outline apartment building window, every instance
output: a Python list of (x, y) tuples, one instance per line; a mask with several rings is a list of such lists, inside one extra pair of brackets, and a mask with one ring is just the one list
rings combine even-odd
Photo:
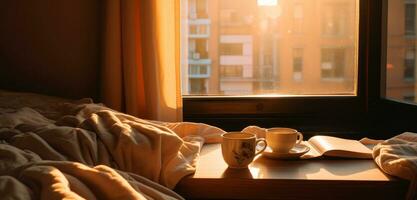
[(189, 30), (190, 34), (208, 34), (208, 30), (206, 25), (190, 25), (190, 29)]
[[(210, 61), (210, 77), (206, 78), (206, 85), (210, 86), (206, 94), (193, 95), (193, 91), (187, 91), (188, 85), (183, 85), (183, 91), (184, 119), (197, 119), (206, 122), (216, 116), (221, 116), (227, 119), (251, 116), (256, 117), (265, 116), (270, 117), (284, 113), (289, 115), (303, 111), (314, 114), (323, 112), (320, 105), (332, 105), (339, 108), (339, 112), (345, 111), (349, 112), (363, 110), (360, 103), (363, 99), (363, 94), (358, 91), (359, 83), (359, 58), (366, 54), (359, 54), (359, 14), (360, 4), (364, 4), (368, 1), (350, 0), (341, 0), (321, 1), (301, 0), (294, 1), (286, 0), (207, 0), (207, 17), (210, 21), (208, 27), (210, 34), (207, 38), (207, 57)], [(186, 77), (187, 73), (192, 64), (185, 54), (181, 54), (182, 77)], [(181, 31), (181, 52), (187, 52), (183, 48), (188, 46), (189, 37), (186, 31)], [(185, 30), (193, 25), (182, 19), (180, 29)], [(354, 110), (345, 108), (346, 102), (353, 102), (349, 105), (357, 105)], [(183, 80), (183, 84), (199, 84), (201, 89), (203, 84)], [(187, 16), (187, 8), (181, 7), (182, 16)], [(329, 35), (346, 36), (342, 38), (328, 37)], [(304, 33), (296, 37), (291, 33)], [(315, 102), (315, 106), (309, 106), (311, 102)], [(322, 80), (344, 80), (342, 81), (326, 81)], [(191, 0), (180, 0), (185, 3)], [(290, 104), (296, 106), (285, 106)], [(346, 46), (350, 48), (341, 48)]]
[(303, 49), (301, 48), (297, 48), (293, 49), (293, 80), (296, 81), (301, 81), (303, 78), (302, 74), (303, 70)]
[(189, 77), (195, 78), (197, 77), (201, 78), (203, 77), (208, 78), (210, 74), (209, 69), (210, 69), (208, 65), (201, 65), (191, 64), (189, 70)]
[(235, 43), (221, 43), (220, 46), (220, 54), (223, 55), (242, 55), (243, 51), (243, 44)]
[(191, 94), (200, 95), (198, 94), (203, 94), (207, 92), (206, 79), (194, 78), (196, 79), (190, 79), (189, 89)]
[(321, 76), (322, 80), (341, 80), (344, 78), (345, 72), (345, 49), (341, 48), (323, 48), (321, 51)]
[(404, 61), (404, 80), (409, 81), (414, 81), (415, 75), (415, 64), (416, 66), (415, 57), (415, 53), (416, 53), (414, 48), (410, 49), (407, 49)]
[(405, 6), (404, 18), (406, 19), (404, 20), (405, 26), (405, 35), (410, 36), (415, 36), (416, 30), (416, 20), (415, 22), (416, 14), (416, 6), (415, 1), (406, 1)]
[(220, 76), (223, 78), (236, 78), (243, 77), (243, 66), (239, 65), (232, 65), (226, 66), (228, 65), (223, 65), (221, 66), (220, 67)]
[(188, 42), (188, 55), (190, 59), (194, 59), (196, 60), (200, 59), (204, 59), (208, 58), (208, 41), (205, 39), (190, 39)]

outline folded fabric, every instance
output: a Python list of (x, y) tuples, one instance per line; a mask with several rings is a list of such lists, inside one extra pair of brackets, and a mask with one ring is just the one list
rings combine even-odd
[(222, 141), (221, 134), (225, 133), (225, 131), (217, 127), (202, 123), (184, 122), (170, 122), (150, 121), (164, 126), (174, 131), (179, 137), (184, 138), (188, 137), (189, 136), (199, 136), (203, 137), (204, 141), (204, 143), (208, 144), (213, 143), (219, 143)]
[(244, 128), (241, 132), (250, 133), (254, 134), (259, 138), (265, 138), (266, 129), (265, 128), (257, 127), (259, 126), (255, 126), (251, 125), (253, 126), (248, 126)]
[(407, 199), (417, 199), (416, 191), (417, 193), (417, 133), (406, 132), (384, 141), (376, 145), (373, 150), (373, 158), (377, 164), (385, 173), (408, 180), (410, 180), (410, 184), (409, 191), (407, 195)]

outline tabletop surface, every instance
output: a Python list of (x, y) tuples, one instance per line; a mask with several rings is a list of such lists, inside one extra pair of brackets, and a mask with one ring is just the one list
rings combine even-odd
[[(340, 193), (338, 198), (351, 198), (354, 192), (363, 196), (382, 190), (386, 191), (386, 195), (382, 195), (382, 197), (391, 197), (405, 194), (408, 182), (387, 175), (380, 170), (373, 160), (353, 159), (332, 159), (326, 158), (311, 160), (276, 160), (264, 157), (261, 155), (257, 156), (247, 169), (232, 169), (228, 168), (222, 157), (220, 144), (210, 144), (203, 147), (197, 166), (195, 174), (186, 177), (176, 186), (176, 191), (184, 196), (188, 199), (199, 198), (203, 198), (207, 199), (223, 197), (229, 199), (247, 197), (247, 199), (272, 199), (278, 195), (284, 199), (297, 196), (301, 194), (289, 194), (290, 191), (295, 190), (316, 191), (324, 186), (329, 189), (334, 188), (334, 191)], [(349, 189), (351, 195), (343, 196), (340, 192), (346, 191)], [(255, 194), (262, 191), (267, 193), (262, 195), (262, 198)], [(273, 188), (280, 188), (286, 190), (276, 190)], [(211, 185), (216, 188), (207, 189)]]
[(205, 145), (200, 155), (201, 156), (197, 165), (197, 172), (191, 177), (195, 179), (205, 179), (209, 178), (213, 179), (236, 178), (265, 179), (307, 179), (311, 180), (315, 179), (324, 180), (350, 180), (385, 181), (392, 180), (393, 178), (383, 173), (372, 160), (345, 159), (307, 160), (277, 160), (266, 158), (261, 155), (257, 156), (247, 169), (229, 169), (223, 159), (221, 153), (221, 149), (219, 144), (212, 144), (210, 145)]

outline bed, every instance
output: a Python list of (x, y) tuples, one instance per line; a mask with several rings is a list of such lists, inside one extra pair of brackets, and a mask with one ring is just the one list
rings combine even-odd
[(0, 196), (4, 199), (164, 199), (183, 199), (172, 190), (180, 179), (187, 175), (194, 173), (200, 150), (203, 143), (213, 143), (219, 141), (222, 130), (208, 125), (195, 123), (170, 123), (146, 120), (134, 117), (111, 109), (101, 104), (96, 104), (90, 99), (72, 100), (35, 94), (0, 91)]

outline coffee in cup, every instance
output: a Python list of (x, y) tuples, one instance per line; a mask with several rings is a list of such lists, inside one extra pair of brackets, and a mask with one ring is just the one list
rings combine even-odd
[(303, 135), (296, 130), (295, 129), (287, 128), (269, 128), (271, 129), (266, 129), (266, 140), (268, 144), (268, 145), (272, 150), (273, 152), (282, 153), (288, 153), (295, 145), (296, 144), (300, 144), (303, 140)]
[[(267, 142), (263, 138), (257, 139), (255, 135), (250, 133), (234, 132), (229, 132), (221, 135), (223, 140), (221, 146), (223, 158), (230, 168), (246, 168), (253, 160), (255, 156), (263, 152), (267, 146)], [(261, 150), (256, 151), (256, 146), (263, 141), (264, 144)]]

